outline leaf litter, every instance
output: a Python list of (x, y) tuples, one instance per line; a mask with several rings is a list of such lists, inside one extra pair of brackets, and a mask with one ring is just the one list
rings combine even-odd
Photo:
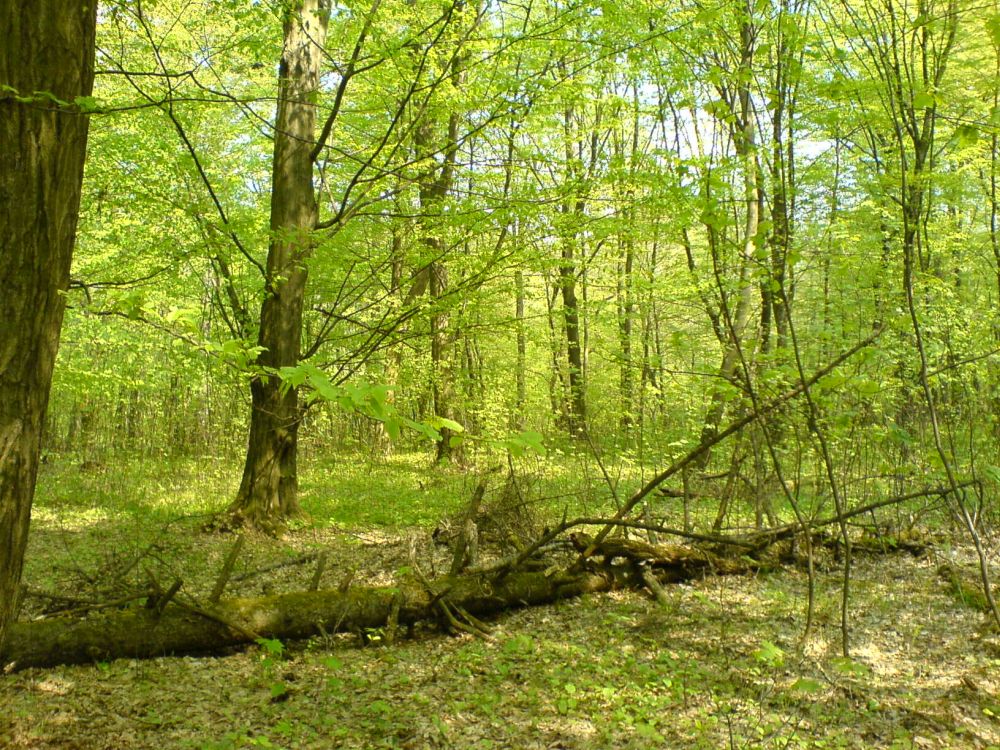
[[(776, 748), (1000, 748), (1000, 641), (980, 613), (956, 599), (936, 573), (937, 559), (892, 555), (857, 559), (852, 583), (850, 660), (839, 656), (840, 573), (833, 567), (818, 574), (814, 626), (808, 638), (803, 637), (807, 583), (804, 573), (792, 567), (753, 577), (707, 577), (691, 584), (667, 586), (669, 604), (663, 607), (636, 592), (620, 592), (513, 611), (494, 622), (492, 640), (445, 636), (428, 627), (391, 647), (379, 646), (381, 633), (367, 633), (364, 649), (356, 636), (319, 637), (272, 652), (259, 646), (220, 657), (170, 657), (28, 671), (0, 677), (0, 747), (7, 748), (663, 748), (771, 747)], [(314, 565), (288, 565), (254, 577), (254, 570), (323, 548), (331, 555), (322, 586), (336, 586), (350, 568), (357, 583), (391, 584), (416, 535), (422, 560), (436, 556), (438, 569), (447, 569), (447, 553), (434, 550), (425, 533), (332, 529), (293, 531), (281, 540), (253, 538), (236, 569), (243, 577), (226, 594), (245, 595), (304, 588)], [(207, 591), (232, 538), (201, 535), (179, 523), (171, 532), (172, 548), (162, 544), (144, 567), (154, 576), (185, 569), (185, 585)], [(41, 589), (107, 567), (109, 555), (93, 542), (70, 559), (61, 530), (41, 527), (33, 537), (26, 582)], [(967, 550), (950, 553), (966, 565)]]

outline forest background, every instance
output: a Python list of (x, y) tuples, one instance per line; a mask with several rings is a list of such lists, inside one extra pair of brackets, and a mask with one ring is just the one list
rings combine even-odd
[[(890, 520), (872, 517), (876, 533), (935, 519), (962, 529), (987, 583), (1000, 459), (1000, 197), (1000, 8), (966, 0), (717, 2), (713, 3), (491, 2), (250, 3), (161, 1), (105, 4), (97, 10), (95, 91), (72, 102), (92, 120), (76, 248), (43, 448), (51, 464), (103, 472), (132, 461), (213, 463), (234, 478), (227, 497), (212, 497), (217, 528), (248, 526), (268, 533), (323, 520), (314, 486), (335, 461), (363, 468), (423, 455), (427, 481), (499, 465), (543, 475), (580, 469), (602, 489), (604, 514), (659, 513), (650, 492), (671, 473), (685, 531), (734, 532), (832, 516), (849, 551), (847, 513), (886, 498), (921, 496)], [(843, 651), (848, 652), (847, 567), (844, 573)]]

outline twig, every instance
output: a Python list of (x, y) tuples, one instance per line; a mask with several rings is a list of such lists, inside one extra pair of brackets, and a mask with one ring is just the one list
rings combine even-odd
[(316, 569), (311, 580), (309, 588), (310, 591), (317, 591), (319, 586), (320, 581), (326, 567), (328, 559), (328, 553), (324, 550), (319, 556)]
[(165, 608), (176, 595), (184, 583), (180, 578), (176, 578), (170, 588), (155, 602), (155, 611), (157, 616), (161, 615)]
[(214, 605), (219, 601), (230, 578), (234, 564), (243, 547), (245, 539), (243, 535), (238, 536), (226, 558), (208, 600), (210, 604)]

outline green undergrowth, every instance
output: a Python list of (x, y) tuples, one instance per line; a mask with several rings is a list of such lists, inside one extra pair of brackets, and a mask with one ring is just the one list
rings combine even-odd
[[(867, 566), (859, 573), (869, 579), (856, 595), (853, 659), (838, 655), (836, 575), (821, 576), (816, 626), (810, 639), (802, 640), (803, 577), (785, 573), (756, 578), (710, 579), (671, 588), (664, 608), (635, 593), (583, 597), (546, 607), (517, 610), (494, 622), (491, 640), (442, 636), (430, 630), (390, 647), (358, 648), (352, 636), (287, 644), (272, 640), (225, 658), (182, 658), (116, 662), (20, 673), (0, 682), (0, 697), (11, 711), (0, 720), (0, 734), (14, 747), (156, 747), (208, 750), (243, 748), (359, 748), (363, 749), (464, 748), (563, 748), (567, 749), (742, 748), (993, 748), (1000, 731), (994, 674), (999, 666), (971, 636), (976, 623), (931, 585), (934, 572), (901, 559), (886, 576)], [(898, 595), (891, 611), (880, 605)]]
[[(609, 515), (664, 466), (623, 455), (596, 459), (588, 449), (555, 446), (544, 456), (528, 454), (510, 462), (503, 456), (475, 455), (465, 464), (435, 465), (431, 450), (400, 451), (384, 457), (358, 451), (306, 451), (300, 462), (300, 502), (304, 515), (292, 521), (292, 528), (430, 528), (464, 508), (482, 477), (487, 475), (491, 492), (500, 492), (512, 465), (522, 494), (544, 522), (555, 522), (565, 517)], [(52, 454), (41, 470), (36, 498), (36, 522), (72, 530), (108, 521), (136, 518), (145, 529), (187, 520), (204, 522), (227, 507), (237, 489), (243, 464), (233, 456), (155, 457), (120, 455), (84, 459), (71, 454)], [(647, 501), (653, 516), (674, 527), (711, 528), (722, 484), (699, 487), (691, 501), (652, 494)], [(760, 511), (745, 491), (731, 504), (724, 530), (741, 531), (755, 527)], [(834, 511), (830, 498), (803, 488), (797, 503), (805, 516), (829, 517)], [(793, 522), (794, 513), (777, 486), (768, 488), (772, 510), (780, 522)], [(897, 507), (881, 513), (879, 518), (899, 529), (909, 509)], [(682, 488), (680, 477), (667, 483), (674, 491)], [(868, 500), (880, 498), (877, 488), (871, 488)], [(919, 521), (937, 523), (934, 516), (923, 515)]]
[[(597, 596), (508, 613), (493, 623), (492, 640), (444, 637), (432, 626), (391, 647), (358, 648), (357, 634), (284, 644), (273, 640), (223, 658), (171, 658), (30, 671), (0, 679), (0, 747), (189, 748), (627, 748), (987, 748), (1000, 743), (1000, 649), (983, 628), (983, 616), (955, 600), (932, 561), (897, 555), (879, 559), (859, 557), (852, 586), (852, 659), (839, 656), (840, 568), (828, 559), (818, 572), (813, 631), (804, 639), (806, 584), (802, 570), (785, 569), (766, 575), (706, 579), (667, 588), (668, 606), (659, 606), (638, 593)], [(200, 528), (233, 497), (240, 463), (230, 459), (110, 460), (86, 463), (71, 456), (53, 456), (41, 474), (24, 582), (34, 589), (78, 594), (96, 591), (123, 568), (136, 586), (150, 573), (165, 582), (183, 577), (186, 592), (209, 590), (233, 536), (203, 533)], [(497, 465), (484, 460), (475, 467), (434, 466), (427, 452), (401, 453), (376, 460), (349, 454), (303, 457), (301, 487), (305, 514), (281, 539), (251, 538), (236, 567), (237, 574), (321, 548), (332, 550), (325, 585), (336, 586), (349, 568), (367, 575), (408, 565), (401, 530), (429, 529), (464, 506), (485, 470)], [(599, 467), (586, 456), (566, 453), (521, 460), (516, 467), (546, 519), (612, 512), (616, 506)], [(303, 565), (247, 580), (239, 596), (305, 586), (314, 567)], [(604, 464), (622, 499), (650, 474), (649, 466), (609, 461)], [(661, 497), (655, 508), (673, 526), (683, 524), (683, 502)], [(715, 508), (701, 500), (688, 507), (690, 522), (705, 529)], [(753, 524), (753, 508), (739, 505), (733, 513), (738, 524)], [(379, 645), (383, 636), (376, 629), (363, 640)]]

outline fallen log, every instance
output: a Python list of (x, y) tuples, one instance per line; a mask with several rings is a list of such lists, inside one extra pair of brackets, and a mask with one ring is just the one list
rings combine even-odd
[[(264, 638), (291, 640), (339, 632), (364, 633), (383, 626), (394, 633), (397, 627), (425, 621), (438, 621), (453, 630), (482, 633), (485, 629), (479, 619), (518, 607), (545, 604), (587, 593), (645, 587), (658, 594), (649, 580), (653, 575), (662, 585), (715, 573), (730, 574), (746, 573), (757, 567), (754, 561), (729, 559), (696, 548), (677, 545), (655, 545), (613, 537), (595, 545), (599, 553), (587, 563), (567, 569), (555, 566), (546, 571), (511, 571), (498, 575), (497, 570), (446, 576), (430, 582), (420, 572), (397, 587), (363, 587), (343, 585), (335, 589), (289, 593), (256, 598), (230, 598), (202, 606), (185, 603), (175, 589), (145, 607), (136, 605), (125, 609), (107, 610), (83, 619), (59, 617), (13, 624), (0, 659), (0, 671), (65, 664), (101, 662), (119, 658), (144, 658), (169, 655), (217, 653)], [(591, 538), (581, 534), (571, 538), (578, 550), (595, 544)]]
[(388, 623), (409, 624), (440, 617), (435, 604), (442, 599), (473, 616), (489, 616), (510, 608), (548, 603), (586, 593), (619, 589), (633, 584), (632, 572), (621, 566), (570, 573), (511, 573), (498, 583), (479, 575), (448, 577), (433, 581), (431, 590), (413, 581), (399, 587), (352, 587), (346, 591), (332, 590), (289, 593), (257, 598), (223, 599), (209, 609), (199, 609), (173, 599), (161, 612), (142, 607), (106, 612), (84, 619), (54, 618), (12, 625), (0, 663), (5, 671), (62, 664), (92, 663), (120, 658), (144, 658), (169, 655), (215, 653), (252, 642), (257, 638), (298, 639), (337, 632), (357, 632), (382, 627)]
[[(496, 568), (429, 580), (416, 573), (395, 587), (353, 587), (349, 577), (336, 589), (302, 591), (255, 598), (231, 598), (204, 605), (191, 604), (178, 595), (179, 581), (166, 594), (120, 609), (103, 609), (84, 618), (56, 617), (12, 624), (0, 662), (0, 673), (27, 668), (175, 655), (220, 653), (263, 639), (293, 640), (341, 632), (364, 634), (383, 627), (393, 640), (397, 628), (425, 621), (436, 622), (452, 630), (483, 633), (486, 629), (479, 619), (519, 607), (545, 604), (587, 593), (632, 588), (648, 588), (659, 601), (665, 601), (662, 585), (714, 574), (746, 574), (767, 565), (744, 554), (736, 556), (694, 546), (657, 544), (619, 537), (599, 539), (580, 533), (570, 535), (569, 544), (581, 555), (569, 568), (553, 564), (545, 571), (513, 569), (509, 562)], [(732, 548), (739, 551), (746, 543), (738, 541)]]

